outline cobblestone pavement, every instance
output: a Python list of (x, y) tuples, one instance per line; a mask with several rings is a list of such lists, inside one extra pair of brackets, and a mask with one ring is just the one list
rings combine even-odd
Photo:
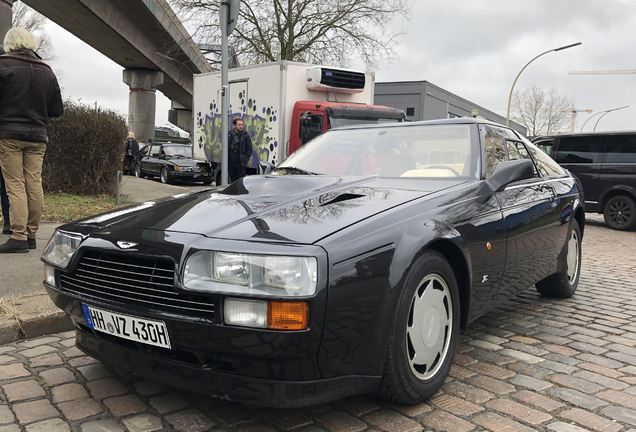
[(636, 233), (613, 232), (598, 222), (589, 222), (585, 231), (582, 276), (576, 296), (568, 300), (548, 300), (529, 290), (472, 324), (461, 336), (458, 352), (449, 379), (440, 392), (427, 403), (415, 406), (405, 406), (388, 403), (369, 395), (352, 397), (329, 404), (294, 410), (255, 409), (171, 389), (160, 384), (117, 375), (75, 348), (72, 331), (0, 346), (0, 432), (92, 431), (200, 431), (263, 432), (288, 431), (302, 432), (411, 431), (429, 430), (458, 432), (476, 430), (573, 432), (587, 430), (614, 432), (636, 430), (636, 280), (633, 273), (636, 250)]

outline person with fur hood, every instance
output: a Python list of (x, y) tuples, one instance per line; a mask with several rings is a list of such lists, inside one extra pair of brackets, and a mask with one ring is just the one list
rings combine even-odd
[(10, 229), (12, 233), (8, 241), (0, 247), (0, 253), (24, 253), (36, 248), (36, 237), (43, 209), (42, 168), (44, 155), (48, 141), (46, 122), (48, 117), (60, 117), (63, 113), (63, 104), (57, 79), (51, 68), (43, 62), (36, 52), (36, 42), (32, 34), (21, 28), (12, 28), (7, 33), (4, 39), (5, 54), (0, 55), (0, 165), (10, 203)]

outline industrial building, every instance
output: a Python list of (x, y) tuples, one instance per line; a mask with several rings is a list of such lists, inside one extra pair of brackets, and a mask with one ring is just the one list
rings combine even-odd
[[(374, 103), (406, 111), (407, 120), (414, 121), (428, 120), (448, 118), (471, 117), (475, 115), (500, 124), (506, 125), (506, 118), (443, 89), (427, 81), (405, 81), (401, 82), (379, 82), (375, 83)], [(528, 128), (510, 120), (510, 127), (526, 136)]]

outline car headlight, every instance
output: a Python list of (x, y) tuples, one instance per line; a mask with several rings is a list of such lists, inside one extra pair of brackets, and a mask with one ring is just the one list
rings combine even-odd
[(317, 285), (317, 259), (313, 257), (259, 255), (209, 251), (201, 251), (194, 254), (187, 260), (184, 273), (184, 287), (195, 291), (241, 293), (247, 293), (277, 296), (305, 296), (315, 294)]
[(45, 248), (42, 259), (49, 263), (57, 266), (63, 268), (67, 267), (73, 255), (78, 248), (82, 240), (82, 236), (77, 234), (72, 234), (56, 230)]

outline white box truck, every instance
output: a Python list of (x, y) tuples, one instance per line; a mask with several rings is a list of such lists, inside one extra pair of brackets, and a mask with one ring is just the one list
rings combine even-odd
[[(239, 116), (243, 121), (245, 130), (251, 135), (253, 151), (248, 167), (248, 173), (255, 173), (259, 161), (267, 161), (275, 165), (312, 138), (331, 128), (351, 124), (405, 121), (406, 116), (402, 110), (373, 105), (375, 79), (373, 74), (346, 69), (321, 66), (285, 61), (232, 69), (228, 71), (229, 92), (228, 96), (229, 112), (228, 126), (231, 127), (233, 119)], [(194, 158), (211, 160), (215, 171), (215, 179), (220, 185), (221, 141), (221, 72), (216, 72), (194, 75)]]

